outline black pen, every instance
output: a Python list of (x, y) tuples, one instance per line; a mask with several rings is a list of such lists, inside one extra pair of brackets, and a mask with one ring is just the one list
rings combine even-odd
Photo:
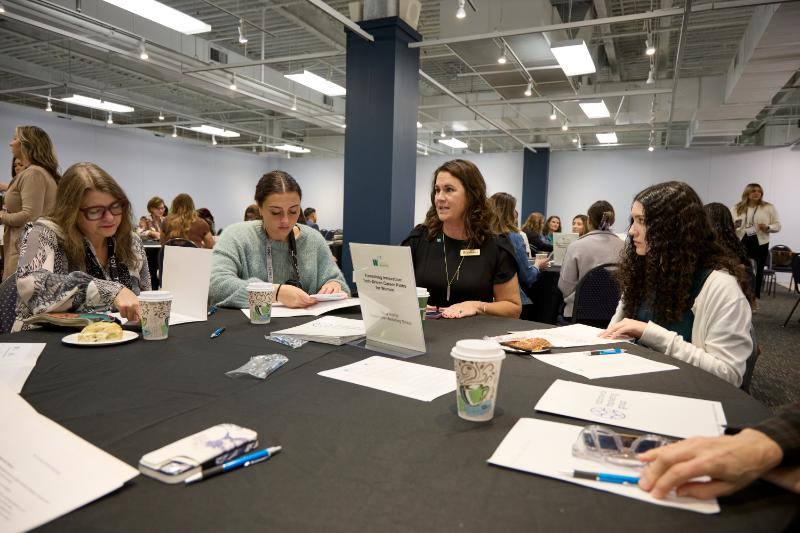
[(226, 328), (224, 327), (219, 327), (221, 328), (217, 328), (210, 336), (211, 339), (215, 338), (219, 336), (224, 332)]
[(234, 459), (221, 465), (214, 466), (203, 470), (185, 479), (185, 484), (190, 484), (194, 482), (210, 478), (228, 471), (252, 465), (266, 460), (283, 449), (281, 446), (274, 446), (248, 454), (244, 456)]

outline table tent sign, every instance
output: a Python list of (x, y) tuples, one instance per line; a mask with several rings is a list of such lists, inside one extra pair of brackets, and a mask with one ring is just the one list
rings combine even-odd
[(424, 354), (426, 350), (416, 290), (415, 276), (409, 247), (350, 243), (350, 247), (354, 271), (353, 278), (357, 286), (366, 332), (366, 348), (380, 352), (405, 358)]
[(578, 233), (562, 233), (553, 233), (553, 264), (559, 266), (563, 264), (563, 262), (567, 248), (573, 242), (579, 238)]

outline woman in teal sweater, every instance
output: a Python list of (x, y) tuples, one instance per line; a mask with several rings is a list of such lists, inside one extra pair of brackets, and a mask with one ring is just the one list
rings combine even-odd
[(262, 176), (256, 188), (255, 199), (263, 220), (248, 221), (226, 227), (214, 249), (209, 300), (214, 304), (225, 307), (248, 308), (247, 284), (252, 281), (265, 281), (274, 283), (275, 299), (289, 307), (306, 307), (316, 302), (309, 294), (327, 294), (350, 291), (321, 234), (309, 227), (296, 224), (301, 210), (301, 188), (287, 172), (273, 171)]

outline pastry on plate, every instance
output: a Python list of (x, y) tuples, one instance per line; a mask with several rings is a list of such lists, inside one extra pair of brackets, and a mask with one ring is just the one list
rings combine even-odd
[(83, 328), (78, 337), (78, 341), (90, 343), (118, 340), (123, 339), (123, 331), (120, 325), (114, 322), (95, 322)]
[(542, 338), (530, 338), (526, 339), (519, 339), (505, 342), (504, 345), (516, 349), (534, 352), (538, 352), (546, 350), (552, 347), (551, 343), (547, 340)]

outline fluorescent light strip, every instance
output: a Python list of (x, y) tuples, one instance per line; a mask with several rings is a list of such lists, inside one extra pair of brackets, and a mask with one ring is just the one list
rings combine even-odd
[(596, 72), (596, 68), (588, 49), (583, 39), (576, 39), (574, 40), (562, 41), (551, 44), (551, 51), (567, 77), (572, 76), (592, 73)]
[(440, 139), (438, 143), (443, 144), (455, 149), (461, 149), (469, 147), (466, 143), (455, 138), (448, 139)]
[(579, 102), (579, 105), (588, 118), (605, 118), (610, 117), (610, 113), (603, 100), (592, 100), (590, 101), (583, 101)]
[(203, 33), (211, 31), (211, 26), (195, 18), (185, 14), (162, 3), (154, 0), (104, 0), (105, 2), (177, 31), (189, 35)]
[(279, 145), (273, 147), (275, 149), (293, 153), (309, 153), (310, 151), (309, 149), (293, 145), (287, 144)]
[(610, 133), (596, 133), (596, 137), (599, 142), (603, 144), (615, 144), (619, 142), (617, 138), (616, 133), (612, 132)]
[(216, 136), (233, 138), (240, 137), (240, 134), (236, 132), (215, 127), (206, 125), (202, 125), (200, 126), (196, 126), (185, 128), (193, 131), (210, 135), (216, 135)]
[(311, 72), (305, 70), (301, 73), (295, 74), (285, 74), (286, 78), (306, 86), (312, 89), (329, 96), (344, 96), (346, 93), (346, 89)]
[(107, 111), (119, 112), (121, 113), (132, 112), (136, 109), (132, 107), (105, 101), (80, 95), (76, 94), (73, 96), (61, 99), (61, 101), (85, 107)]

